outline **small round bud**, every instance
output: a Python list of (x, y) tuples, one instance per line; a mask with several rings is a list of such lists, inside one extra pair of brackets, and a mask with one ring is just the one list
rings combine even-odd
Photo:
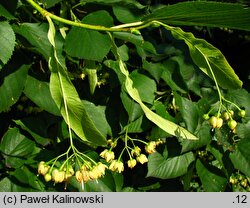
[(216, 128), (217, 126), (217, 117), (213, 116), (209, 119), (209, 124), (210, 124), (212, 128)]
[(44, 175), (44, 178), (46, 182), (47, 182), (51, 181), (52, 177), (51, 174), (48, 173)]
[(208, 120), (210, 118), (209, 115), (210, 114), (204, 114), (203, 117), (204, 120)]
[(237, 124), (237, 122), (235, 120), (231, 119), (228, 123), (229, 128), (232, 130), (234, 130), (236, 128)]
[(234, 111), (232, 110), (227, 111), (231, 114), (232, 117), (234, 115)]
[(230, 119), (231, 114), (230, 113), (225, 111), (225, 112), (222, 113), (222, 118), (226, 121)]
[(223, 124), (223, 119), (221, 118), (217, 118), (216, 124), (216, 128), (221, 128)]
[(245, 118), (246, 112), (245, 110), (244, 110), (240, 110), (238, 113), (239, 116), (243, 118), (244, 116)]

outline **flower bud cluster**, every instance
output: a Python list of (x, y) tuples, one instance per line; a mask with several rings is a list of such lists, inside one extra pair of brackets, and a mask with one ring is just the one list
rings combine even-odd
[(98, 163), (92, 166), (86, 165), (87, 164), (82, 165), (81, 169), (77, 171), (75, 175), (78, 182), (79, 181), (81, 183), (85, 183), (89, 181), (90, 180), (96, 180), (100, 178), (105, 175), (105, 171), (107, 167), (106, 165), (100, 162), (98, 162)]
[(72, 176), (75, 176), (77, 180), (81, 183), (85, 183), (90, 180), (96, 180), (105, 175), (105, 171), (108, 167), (104, 164), (100, 162), (96, 163), (91, 162), (87, 161), (80, 167), (80, 169), (75, 172), (74, 168), (70, 165), (63, 167), (62, 165), (60, 168), (52, 167), (54, 166), (51, 167), (48, 165), (43, 161), (41, 161), (38, 166), (38, 174), (43, 175), (46, 182), (52, 181), (56, 183), (60, 183), (68, 181)]
[[(116, 147), (117, 143), (117, 139), (116, 142), (109, 140), (108, 143), (111, 147), (110, 149), (105, 149), (100, 153), (100, 157), (101, 157), (106, 160), (109, 164), (109, 168), (111, 171), (118, 172), (120, 173), (124, 171), (124, 164), (120, 159), (123, 153), (123, 150), (118, 159), (115, 159), (115, 153), (111, 150)], [(141, 152), (141, 148), (138, 146), (133, 146), (133, 148), (129, 147), (123, 147), (128, 149), (127, 150), (127, 151), (130, 150), (129, 153), (129, 158), (130, 158), (127, 162), (127, 166), (132, 169), (133, 168), (137, 165), (137, 163), (143, 164), (149, 161), (146, 155), (142, 153)], [(147, 143), (145, 142), (142, 143), (146, 143), (145, 148), (145, 152), (149, 154), (151, 154), (155, 152), (157, 146), (163, 143), (163, 141), (162, 140), (159, 140), (155, 141), (151, 141)]]
[(61, 183), (66, 181), (70, 179), (74, 174), (74, 170), (71, 165), (66, 168), (60, 169), (62, 168), (53, 168), (48, 165), (43, 161), (41, 161), (38, 166), (38, 174), (43, 175), (46, 182), (53, 181), (56, 183)]
[[(242, 118), (246, 115), (246, 111), (242, 109), (240, 109), (236, 116), (233, 110), (230, 110), (226, 109), (226, 110), (221, 113), (223, 114), (217, 114), (216, 116), (214, 115), (210, 117), (209, 114), (204, 114), (203, 117), (206, 121), (207, 119), (210, 125), (213, 129), (218, 128), (218, 129), (222, 127), (224, 123), (226, 123), (230, 130), (234, 133), (236, 133), (236, 131), (237, 121), (236, 121), (239, 117)], [(238, 117), (238, 118), (236, 117), (237, 115)]]

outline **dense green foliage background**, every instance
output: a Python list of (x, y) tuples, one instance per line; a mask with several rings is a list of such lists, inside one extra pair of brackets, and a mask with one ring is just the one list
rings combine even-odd
[[(100, 191), (250, 191), (250, 96), (249, 91), (250, 59), (250, 10), (246, 1), (202, 1), (100, 0), (40, 0), (37, 9), (29, 0), (0, 2), (0, 139), (0, 191)], [(53, 181), (46, 182), (42, 174), (38, 175), (38, 163), (44, 161), (66, 173), (72, 165), (75, 172), (69, 177), (64, 177), (63, 183)], [(81, 169), (81, 165), (89, 163), (105, 164), (107, 168), (103, 177), (91, 178), (83, 185), (75, 173)], [(112, 168), (107, 158), (100, 157), (100, 153), (108, 148), (114, 152), (116, 159), (124, 164), (124, 170)], [(141, 164), (133, 152), (135, 143), (147, 157), (148, 162)], [(144, 149), (151, 141), (162, 141), (150, 152)], [(138, 160), (135, 167), (129, 168), (126, 162), (134, 158)], [(221, 125), (211, 123), (211, 116), (223, 119)], [(227, 124), (232, 120), (236, 121), (237, 127)], [(87, 25), (71, 26), (75, 23), (83, 23)], [(38, 11), (39, 6), (45, 10)], [(80, 163), (77, 158), (83, 158)]]

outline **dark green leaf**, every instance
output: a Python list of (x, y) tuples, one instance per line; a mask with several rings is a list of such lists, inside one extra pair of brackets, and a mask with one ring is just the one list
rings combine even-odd
[(116, 17), (120, 22), (125, 23), (130, 23), (134, 22), (139, 21), (142, 16), (143, 16), (143, 12), (141, 12), (141, 10), (134, 8), (130, 8), (118, 5), (114, 5), (116, 6), (113, 6), (113, 11)]
[(0, 107), (0, 112), (7, 110), (14, 104), (16, 103), (20, 96), (22, 92), (25, 85), (26, 80), (29, 67), (31, 66), (27, 65), (24, 65), (20, 67), (20, 68), (13, 72), (5, 76), (2, 84), (0, 87), (0, 94), (1, 98)]
[(192, 59), (197, 66), (206, 74), (213, 79), (214, 79), (213, 73), (214, 74), (218, 83), (222, 88), (229, 89), (234, 89), (242, 87), (242, 83), (232, 68), (229, 64), (224, 56), (220, 51), (220, 50), (216, 48), (203, 39), (199, 39), (194, 37), (192, 33), (186, 32), (176, 27), (172, 27), (165, 25), (166, 29), (171, 31), (172, 35), (177, 39), (185, 41), (189, 49)]
[(12, 156), (21, 157), (26, 156), (32, 152), (35, 146), (34, 142), (25, 137), (24, 135), (20, 134), (19, 130), (16, 128), (12, 128), (7, 131), (3, 137), (2, 141), (1, 142), (0, 149), (4, 154), (8, 156)]
[(211, 127), (207, 124), (208, 125), (203, 124), (197, 131), (196, 129), (195, 136), (196, 134), (199, 139), (197, 140), (186, 140), (181, 139), (182, 147), (182, 152), (185, 152), (198, 149), (201, 147), (208, 145), (211, 140), (211, 132), (210, 134)]
[[(67, 34), (65, 42), (65, 51), (71, 56), (90, 60), (101, 61), (106, 56), (109, 51), (111, 47), (111, 42), (109, 37), (105, 34), (101, 34), (100, 32), (75, 27), (70, 30), (71, 31)], [(88, 15), (82, 19), (82, 23), (90, 24), (108, 26), (108, 27), (113, 25), (113, 20), (109, 13), (105, 11), (101, 10), (101, 11), (94, 12)]]
[(4, 65), (8, 62), (11, 57), (14, 50), (15, 44), (15, 35), (13, 30), (11, 26), (7, 21), (2, 21), (4, 22), (0, 22), (0, 43), (1, 47), (0, 54), (0, 71)]
[(44, 185), (39, 180), (36, 174), (32, 173), (27, 167), (23, 166), (23, 167), (17, 169), (10, 175), (13, 176), (17, 181), (17, 183), (19, 183), (26, 187), (27, 188), (34, 189), (34, 191), (42, 191), (44, 189)]
[(19, 183), (11, 177), (7, 177), (3, 178), (0, 182), (0, 192), (27, 192), (38, 191), (30, 187), (22, 186), (24, 185)]
[[(52, 51), (52, 48), (50, 43), (48, 39), (48, 28), (49, 30), (48, 24), (42, 23), (44, 24), (36, 23), (23, 23), (19, 25), (14, 27), (14, 31), (22, 36), (31, 44), (31, 48), (43, 55), (44, 58), (48, 61), (49, 58)], [(58, 33), (55, 38), (56, 44), (56, 48), (58, 57), (61, 59), (62, 48), (63, 44), (62, 38)]]
[(198, 125), (199, 119), (199, 111), (197, 103), (195, 103), (191, 101), (186, 98), (182, 97), (176, 93), (175, 94), (174, 98), (175, 96), (177, 106), (179, 106), (180, 112), (188, 130), (193, 133), (194, 133)]
[[(244, 89), (239, 89), (235, 90), (231, 90), (226, 94), (225, 98), (229, 100), (234, 103), (240, 107), (245, 109), (246, 110), (246, 114), (245, 116), (248, 120), (250, 117), (250, 95), (248, 91)], [(235, 110), (234, 107), (235, 106), (229, 106), (234, 110)]]
[(0, 16), (2, 16), (6, 18), (7, 20), (11, 20), (16, 18), (7, 10), (7, 8), (6, 10), (4, 6), (0, 4)]
[(41, 0), (41, 4), (42, 2), (44, 4), (46, 8), (49, 8), (62, 1), (63, 0)]
[(157, 20), (161, 21), (167, 24), (178, 25), (206, 26), (213, 27), (223, 27), (250, 31), (250, 8), (240, 4), (234, 3), (206, 2), (208, 1), (195, 1), (193, 2), (183, 2), (163, 7), (157, 10), (153, 11), (153, 13), (143, 18), (144, 21), (148, 21)]
[(8, 166), (15, 167), (20, 167), (26, 161), (25, 157), (28, 157), (33, 151), (35, 147), (35, 143), (24, 136), (25, 135), (20, 134), (19, 130), (17, 128), (13, 128), (8, 130), (3, 137), (0, 146), (0, 150), (3, 154), (5, 158), (5, 162)]
[(148, 165), (148, 170), (147, 177), (154, 177), (163, 179), (167, 179), (174, 178), (184, 175), (187, 171), (189, 166), (194, 160), (195, 159), (193, 153), (191, 152), (186, 153), (182, 155), (173, 157), (171, 158), (166, 158), (158, 152), (154, 152), (156, 153), (150, 154), (148, 160), (149, 160)]
[(238, 123), (237, 128), (237, 136), (240, 138), (245, 139), (249, 139), (250, 137), (250, 121), (249, 121), (245, 124)]
[(89, 117), (93, 122), (97, 129), (106, 137), (106, 136), (111, 134), (111, 129), (107, 121), (105, 114), (106, 107), (104, 106), (97, 106), (92, 103), (88, 101), (84, 100), (85, 101), (82, 101), (87, 113), (88, 113)]
[(145, 7), (146, 6), (144, 6), (137, 1), (131, 0), (81, 0), (81, 2), (92, 3), (108, 4), (117, 5), (123, 5), (128, 7), (141, 9)]
[(235, 151), (231, 153), (230, 154), (229, 156), (235, 168), (238, 169), (247, 176), (250, 177), (250, 156), (249, 152), (250, 146), (250, 141), (248, 140), (242, 140), (236, 145), (235, 150)]
[(37, 105), (41, 108), (45, 110), (54, 115), (59, 116), (61, 115), (53, 99), (52, 98), (49, 88), (49, 83), (40, 81), (30, 76), (28, 76), (24, 90), (25, 95)]
[(37, 143), (38, 143), (44, 146), (48, 144), (51, 140), (52, 139), (56, 137), (57, 130), (57, 126), (58, 118), (53, 116), (52, 115), (45, 112), (42, 112), (37, 115), (23, 118), (24, 119), (18, 120), (13, 121), (18, 125), (24, 130), (30, 133)]
[(199, 176), (205, 191), (208, 192), (219, 192), (224, 191), (227, 184), (227, 179), (219, 169), (213, 166), (206, 164), (202, 162), (198, 159), (196, 163), (196, 168), (198, 175)]

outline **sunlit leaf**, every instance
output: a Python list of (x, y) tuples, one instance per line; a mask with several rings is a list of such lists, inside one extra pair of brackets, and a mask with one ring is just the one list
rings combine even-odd
[(231, 89), (240, 88), (242, 85), (242, 83), (232, 68), (229, 64), (224, 56), (220, 51), (220, 50), (216, 48), (203, 39), (195, 38), (193, 34), (188, 32), (185, 32), (180, 28), (164, 25), (166, 29), (171, 31), (172, 35), (177, 39), (185, 41), (189, 49), (192, 59), (197, 66), (206, 74), (214, 80), (214, 75), (218, 83), (221, 87), (227, 89)]
[(240, 4), (234, 3), (198, 1), (188, 1), (166, 6), (154, 11), (150, 14), (143, 18), (144, 21), (157, 20), (161, 21), (167, 24), (176, 25), (184, 25), (218, 27), (224, 27), (229, 28), (246, 30), (250, 31), (250, 8)]
[(133, 82), (129, 75), (129, 73), (123, 61), (119, 58), (118, 61), (120, 70), (125, 77), (125, 80), (124, 85), (128, 94), (130, 95), (132, 99), (136, 101), (141, 107), (145, 114), (147, 118), (169, 134), (188, 139), (197, 139), (197, 137), (192, 134), (184, 128), (168, 120), (167, 120), (150, 110), (142, 101), (138, 91), (136, 88), (134, 88)]

